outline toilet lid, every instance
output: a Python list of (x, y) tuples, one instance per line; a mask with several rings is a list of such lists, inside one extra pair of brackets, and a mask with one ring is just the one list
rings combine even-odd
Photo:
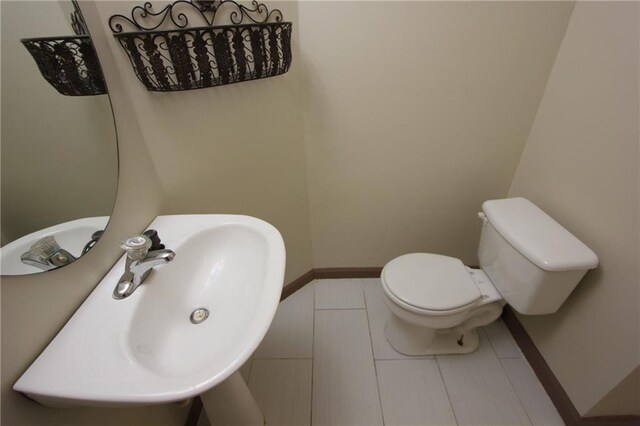
[(421, 309), (438, 311), (451, 310), (473, 303), (481, 297), (481, 293), (471, 277), (469, 271), (459, 259), (441, 255), (422, 253), (414, 253), (401, 256), (387, 263), (382, 272), (382, 279), (388, 289), (398, 298), (406, 303)]

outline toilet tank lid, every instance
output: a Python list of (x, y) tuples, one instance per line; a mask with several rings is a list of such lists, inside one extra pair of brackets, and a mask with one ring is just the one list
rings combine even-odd
[(566, 229), (534, 204), (525, 198), (511, 198), (507, 199), (485, 201), (481, 207), (489, 221), (505, 240), (533, 263), (542, 269), (549, 271), (562, 271), (592, 269), (598, 266), (598, 257), (594, 252)]

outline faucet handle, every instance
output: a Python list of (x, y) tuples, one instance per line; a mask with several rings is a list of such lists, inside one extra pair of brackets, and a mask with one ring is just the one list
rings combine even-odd
[(149, 237), (152, 243), (152, 244), (149, 250), (152, 251), (165, 249), (165, 248), (164, 244), (161, 244), (161, 240), (159, 236), (157, 231), (153, 229), (149, 229), (144, 232), (143, 235)]
[(150, 238), (144, 235), (138, 235), (122, 241), (121, 248), (127, 252), (127, 256), (132, 260), (141, 260), (145, 258), (152, 244), (152, 242)]

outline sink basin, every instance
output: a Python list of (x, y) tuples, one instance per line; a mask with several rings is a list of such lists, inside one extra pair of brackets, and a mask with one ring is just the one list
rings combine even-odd
[[(48, 406), (118, 406), (158, 404), (184, 400), (205, 392), (231, 376), (252, 354), (266, 334), (277, 308), (283, 284), (285, 257), (284, 243), (278, 231), (268, 223), (252, 217), (227, 215), (179, 215), (157, 217), (149, 227), (157, 230), (164, 245), (176, 253), (175, 259), (168, 264), (155, 268), (141, 286), (127, 299), (115, 300), (111, 295), (124, 269), (125, 259), (124, 255), (104, 278), (45, 350), (14, 385), (14, 389)], [(191, 312), (203, 308), (209, 311), (209, 317), (196, 325), (190, 321)]]
[(89, 217), (62, 223), (26, 235), (4, 246), (0, 250), (0, 271), (2, 275), (20, 275), (41, 272), (43, 271), (35, 267), (22, 263), (19, 257), (24, 253), (29, 250), (32, 244), (47, 236), (54, 236), (59, 245), (77, 258), (80, 256), (84, 247), (90, 240), (93, 233), (99, 230), (105, 229), (110, 216), (102, 216), (98, 217)]

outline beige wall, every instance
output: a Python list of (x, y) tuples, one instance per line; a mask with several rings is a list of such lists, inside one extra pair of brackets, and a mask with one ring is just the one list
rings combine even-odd
[(59, 3), (52, 1), (2, 1), (2, 22), (1, 26), (2, 60), (1, 192), (3, 244), (34, 231), (60, 223), (85, 217), (110, 215), (113, 206), (117, 184), (117, 154), (116, 137), (110, 103), (107, 96), (63, 96), (45, 81), (31, 56), (19, 40), (34, 37), (72, 35), (73, 31)]
[[(509, 195), (529, 198), (580, 238), (598, 254), (601, 266), (588, 274), (560, 310), (554, 315), (519, 317), (580, 413), (585, 414), (639, 365), (639, 360), (639, 199), (638, 149), (640, 135), (638, 129), (639, 105), (639, 3), (577, 2), (510, 190)], [(637, 400), (635, 405), (625, 407), (627, 413), (640, 414), (640, 408)], [(626, 414), (619, 408), (608, 412), (601, 407), (596, 414)]]
[(594, 406), (586, 413), (586, 416), (604, 416), (613, 414), (620, 415), (640, 415), (640, 365), (621, 381), (610, 391)]
[(20, 396), (11, 390), (11, 386), (51, 340), (121, 254), (118, 242), (125, 236), (140, 232), (158, 214), (163, 196), (155, 178), (156, 172), (141, 138), (135, 115), (130, 108), (131, 99), (123, 89), (119, 74), (110, 57), (107, 44), (111, 37), (100, 30), (101, 18), (97, 17), (94, 5), (82, 5), (93, 35), (95, 44), (100, 56), (114, 107), (120, 145), (120, 168), (117, 199), (112, 218), (106, 232), (94, 249), (70, 266), (42, 274), (19, 277), (1, 277), (2, 357), (1, 384), (2, 426), (110, 426), (115, 425), (138, 426), (143, 425), (176, 426), (184, 423), (185, 410), (174, 405), (135, 409), (52, 409), (43, 407)]
[(508, 2), (300, 2), (299, 11), (301, 58), (306, 85), (305, 128), (311, 202), (314, 267), (359, 266), (382, 266), (394, 256), (413, 251), (437, 252), (458, 257), (469, 264), (477, 264), (476, 251), (481, 227), (475, 217), (483, 200), (505, 197), (574, 3)]
[[(294, 62), (289, 72), (283, 76), (208, 89), (171, 93), (150, 93), (135, 77), (124, 52), (112, 42), (113, 55), (121, 71), (126, 89), (135, 100), (133, 106), (166, 197), (162, 214), (197, 213), (222, 213), (251, 215), (268, 221), (280, 231), (285, 241), (287, 253), (286, 283), (312, 269), (309, 202), (303, 137), (301, 62), (294, 36)], [(140, 2), (123, 1), (98, 3), (102, 16), (107, 17), (115, 13), (125, 13)], [(280, 8), (287, 20), (296, 20), (297, 2), (268, 2), (268, 8)]]

